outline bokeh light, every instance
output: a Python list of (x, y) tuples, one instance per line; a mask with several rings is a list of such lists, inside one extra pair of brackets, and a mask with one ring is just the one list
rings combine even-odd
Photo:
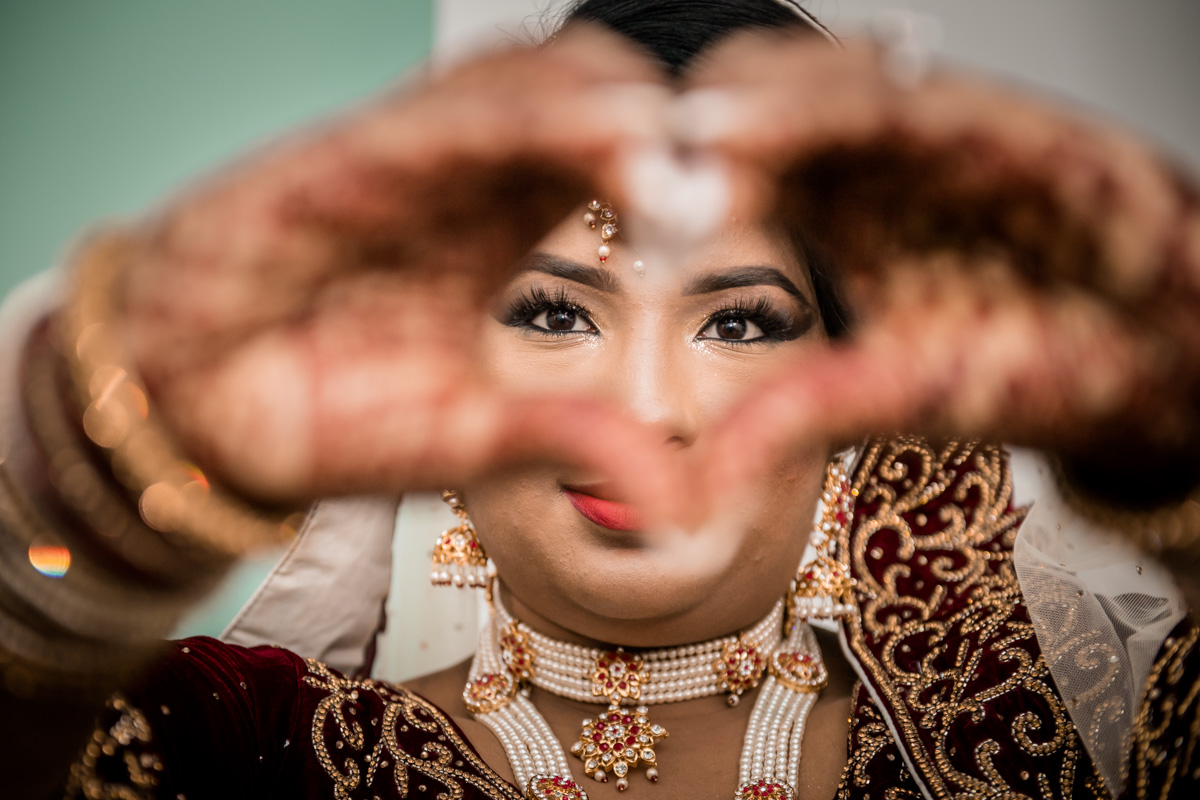
[(62, 578), (70, 568), (71, 560), (70, 551), (66, 547), (55, 545), (47, 545), (35, 543), (28, 550), (29, 560), (33, 567), (40, 573), (49, 577)]

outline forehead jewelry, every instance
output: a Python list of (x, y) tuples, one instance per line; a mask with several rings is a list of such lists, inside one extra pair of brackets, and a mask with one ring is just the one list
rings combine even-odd
[[(593, 230), (599, 229), (601, 236), (601, 243), (597, 250), (600, 263), (606, 263), (611, 253), (610, 241), (615, 238), (620, 231), (617, 213), (611, 204), (595, 199), (590, 202), (584, 215), (584, 221)], [(639, 274), (644, 274), (644, 263), (638, 259), (633, 265), (634, 270)]]

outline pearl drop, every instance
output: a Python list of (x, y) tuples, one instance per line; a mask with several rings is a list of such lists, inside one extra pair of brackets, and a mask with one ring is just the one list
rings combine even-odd
[(657, 768), (652, 767), (647, 769), (645, 774), (648, 780), (652, 782), (657, 782), (659, 778), (659, 774)]
[(607, 782), (607, 775), (604, 770), (601, 769), (596, 771), (593, 775), (593, 779), (598, 782)]
[(622, 792), (626, 790), (629, 785), (627, 779), (621, 777), (616, 783), (617, 789)]
[(598, 253), (601, 258), (607, 258), (611, 252), (611, 248), (607, 245), (601, 245), (598, 249)]

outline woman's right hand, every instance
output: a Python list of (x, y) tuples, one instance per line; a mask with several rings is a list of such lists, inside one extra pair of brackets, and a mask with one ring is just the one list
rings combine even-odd
[(667, 92), (655, 67), (616, 38), (585, 29), (570, 32), (546, 49), (515, 49), (466, 64), (299, 136), (278, 143), (188, 190), (142, 227), (128, 273), (122, 310), (130, 348), (156, 408), (190, 454), (219, 479), (256, 498), (293, 500), (334, 493), (445, 487), (502, 464), (527, 459), (550, 459), (604, 470), (636, 496), (653, 491), (653, 479), (668, 472), (649, 464), (658, 448), (646, 446), (648, 433), (610, 409), (569, 397), (506, 397), (487, 387), (476, 362), (478, 331), (493, 293), (532, 244), (591, 195), (617, 198), (617, 163), (627, 149), (655, 140)]

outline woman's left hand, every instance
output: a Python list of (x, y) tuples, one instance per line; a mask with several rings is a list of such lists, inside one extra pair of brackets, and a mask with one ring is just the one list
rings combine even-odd
[(1135, 501), (1190, 488), (1200, 476), (1200, 212), (1198, 193), (1135, 139), (1051, 105), (977, 79), (935, 72), (913, 87), (891, 77), (885, 51), (861, 44), (837, 51), (821, 41), (748, 37), (723, 46), (692, 80), (688, 108), (707, 109), (683, 135), (692, 147), (718, 150), (733, 164), (735, 214), (778, 215), (817, 241), (843, 274), (858, 328), (850, 340), (810, 355), (760, 388), (734, 411), (706, 449), (707, 488), (747, 485), (792, 447), (889, 431), (986, 437), (1053, 450), (1070, 466), (1116, 469), (1136, 479), (1152, 463), (1155, 486), (1134, 487)]

